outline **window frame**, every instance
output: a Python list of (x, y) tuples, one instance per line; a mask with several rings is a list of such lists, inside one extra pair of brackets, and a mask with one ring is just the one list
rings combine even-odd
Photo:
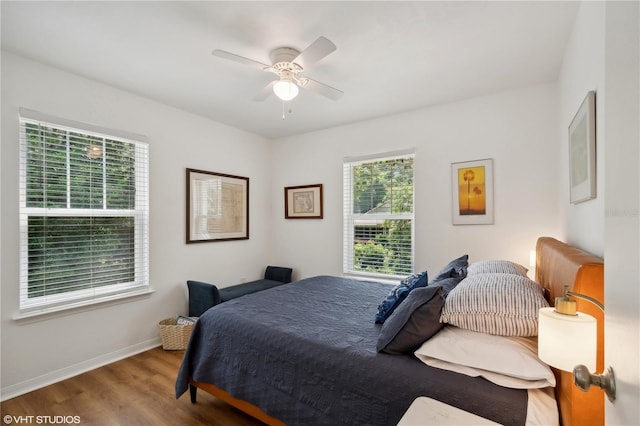
[[(344, 157), (343, 162), (343, 276), (357, 277), (381, 280), (395, 280), (404, 278), (414, 272), (415, 268), (415, 149), (397, 151), (354, 157)], [(372, 219), (372, 215), (367, 215), (363, 213), (353, 213), (354, 201), (354, 180), (353, 173), (354, 167), (362, 164), (408, 158), (413, 161), (412, 172), (413, 176), (412, 183), (412, 213), (376, 213), (375, 220), (409, 220), (411, 225), (411, 235), (410, 249), (411, 259), (410, 272), (406, 274), (392, 274), (355, 270), (354, 266), (355, 260), (355, 221), (360, 218)]]
[[(20, 246), (19, 317), (25, 317), (96, 304), (120, 298), (136, 296), (150, 292), (149, 273), (149, 153), (147, 137), (121, 131), (104, 128), (51, 116), (20, 107), (19, 114), (19, 242)], [(66, 207), (27, 207), (28, 198), (26, 132), (26, 123), (43, 126), (66, 132), (101, 138), (104, 144), (107, 140), (134, 145), (135, 156), (134, 162), (135, 174), (135, 200), (133, 209), (108, 209), (105, 204), (100, 208), (71, 208), (69, 200)], [(29, 217), (133, 217), (133, 241), (134, 255), (132, 265), (135, 280), (113, 284), (93, 286), (89, 288), (33, 297), (29, 297)], [(68, 175), (71, 165), (67, 158), (65, 166)], [(106, 200), (107, 189), (103, 186), (103, 196)], [(67, 181), (67, 198), (71, 187)]]

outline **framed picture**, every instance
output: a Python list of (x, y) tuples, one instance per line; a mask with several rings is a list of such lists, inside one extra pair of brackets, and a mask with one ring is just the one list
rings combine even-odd
[(570, 181), (570, 202), (576, 204), (596, 197), (596, 145), (595, 102), (595, 92), (590, 90), (587, 94), (570, 124), (568, 130), (569, 135)]
[(453, 225), (490, 224), (494, 223), (493, 166), (493, 159), (484, 159), (475, 161), (452, 163), (452, 176), (453, 220)]
[(285, 219), (323, 219), (323, 184), (310, 185), (286, 187), (284, 188), (285, 206)]
[(186, 243), (191, 243), (245, 239), (249, 239), (249, 178), (187, 168), (186, 173)]

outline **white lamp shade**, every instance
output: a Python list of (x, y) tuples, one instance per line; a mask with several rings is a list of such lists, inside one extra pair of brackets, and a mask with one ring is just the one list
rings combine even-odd
[(531, 249), (529, 255), (529, 266), (533, 268), (537, 267), (536, 266), (536, 249)]
[(277, 97), (284, 101), (288, 101), (294, 98), (298, 95), (299, 89), (297, 85), (293, 81), (289, 80), (279, 80), (274, 84), (273, 89), (274, 92)]
[(554, 308), (543, 308), (539, 310), (538, 339), (538, 357), (544, 362), (553, 367), (566, 371), (572, 372), (575, 366), (583, 364), (591, 371), (595, 371), (596, 365), (597, 343), (597, 323), (594, 317), (580, 312), (576, 315), (566, 315), (555, 312)]

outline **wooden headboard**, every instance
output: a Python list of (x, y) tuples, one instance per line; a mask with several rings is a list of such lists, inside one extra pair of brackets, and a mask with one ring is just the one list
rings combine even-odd
[[(537, 240), (536, 253), (536, 281), (548, 291), (549, 301), (553, 307), (555, 297), (563, 296), (563, 286), (568, 285), (570, 291), (588, 295), (604, 303), (604, 264), (602, 259), (586, 252), (550, 237), (542, 237)], [(604, 425), (604, 393), (601, 389), (592, 386), (588, 392), (583, 392), (574, 385), (571, 373), (554, 369), (556, 380), (556, 396), (560, 412), (561, 424), (565, 426), (580, 425)], [(597, 319), (597, 347), (596, 372), (601, 373), (604, 368), (604, 313), (592, 303), (576, 298), (578, 310), (591, 315)]]

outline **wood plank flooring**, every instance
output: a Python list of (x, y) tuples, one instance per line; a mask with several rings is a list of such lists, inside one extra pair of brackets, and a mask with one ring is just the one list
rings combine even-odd
[[(206, 393), (199, 390), (196, 404), (191, 404), (188, 391), (177, 400), (175, 399), (174, 386), (177, 373), (184, 351), (164, 351), (160, 347), (142, 353), (6, 401), (0, 404), (1, 420), (8, 416), (34, 416), (31, 422), (13, 421), (11, 424), (47, 424), (42, 421), (38, 423), (36, 416), (51, 416), (51, 423), (56, 423), (54, 416), (79, 416), (80, 425), (112, 426), (149, 425), (157, 426), (168, 425), (261, 426), (260, 422)], [(77, 424), (60, 422), (58, 417), (58, 424)], [(9, 425), (5, 420), (0, 425)]]

